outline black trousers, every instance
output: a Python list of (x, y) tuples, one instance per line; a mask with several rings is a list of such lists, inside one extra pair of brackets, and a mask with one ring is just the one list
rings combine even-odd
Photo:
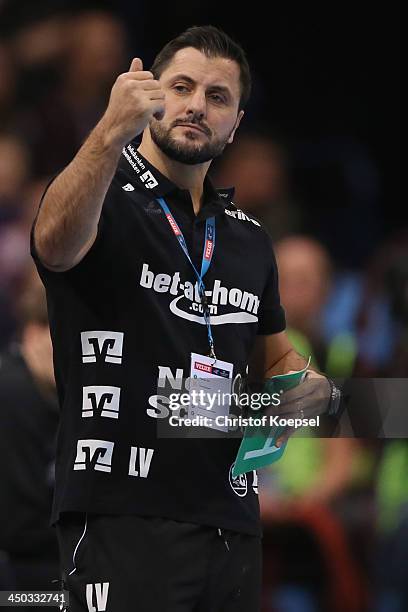
[(64, 513), (57, 525), (63, 579), (69, 594), (71, 612), (259, 612), (261, 583), (261, 539), (255, 536), (157, 517)]

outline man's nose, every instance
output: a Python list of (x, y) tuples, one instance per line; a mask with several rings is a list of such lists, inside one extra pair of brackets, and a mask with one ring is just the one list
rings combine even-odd
[(196, 117), (201, 120), (206, 116), (206, 108), (207, 104), (205, 92), (198, 89), (196, 89), (189, 98), (187, 108), (187, 114), (192, 115)]

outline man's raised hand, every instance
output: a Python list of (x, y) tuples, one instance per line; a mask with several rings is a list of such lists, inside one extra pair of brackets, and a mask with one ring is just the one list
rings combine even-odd
[(162, 119), (165, 108), (164, 103), (165, 97), (158, 80), (156, 80), (151, 72), (143, 70), (143, 64), (141, 58), (134, 58), (128, 72), (120, 74), (112, 88), (108, 106), (101, 122), (103, 126), (108, 143), (123, 146), (133, 138), (142, 132), (154, 116), (158, 119)]

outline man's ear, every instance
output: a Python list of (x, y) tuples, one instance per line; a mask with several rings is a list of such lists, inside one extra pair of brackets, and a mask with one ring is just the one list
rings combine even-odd
[(244, 112), (242, 109), (238, 114), (235, 125), (232, 131), (228, 140), (228, 144), (230, 144), (233, 142), (236, 130), (237, 130), (243, 116), (244, 116)]

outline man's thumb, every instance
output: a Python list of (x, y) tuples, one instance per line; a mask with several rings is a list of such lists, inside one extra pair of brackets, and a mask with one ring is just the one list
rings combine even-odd
[(142, 71), (143, 69), (143, 63), (141, 59), (139, 58), (134, 58), (132, 61), (129, 71), (129, 72), (133, 72)]

